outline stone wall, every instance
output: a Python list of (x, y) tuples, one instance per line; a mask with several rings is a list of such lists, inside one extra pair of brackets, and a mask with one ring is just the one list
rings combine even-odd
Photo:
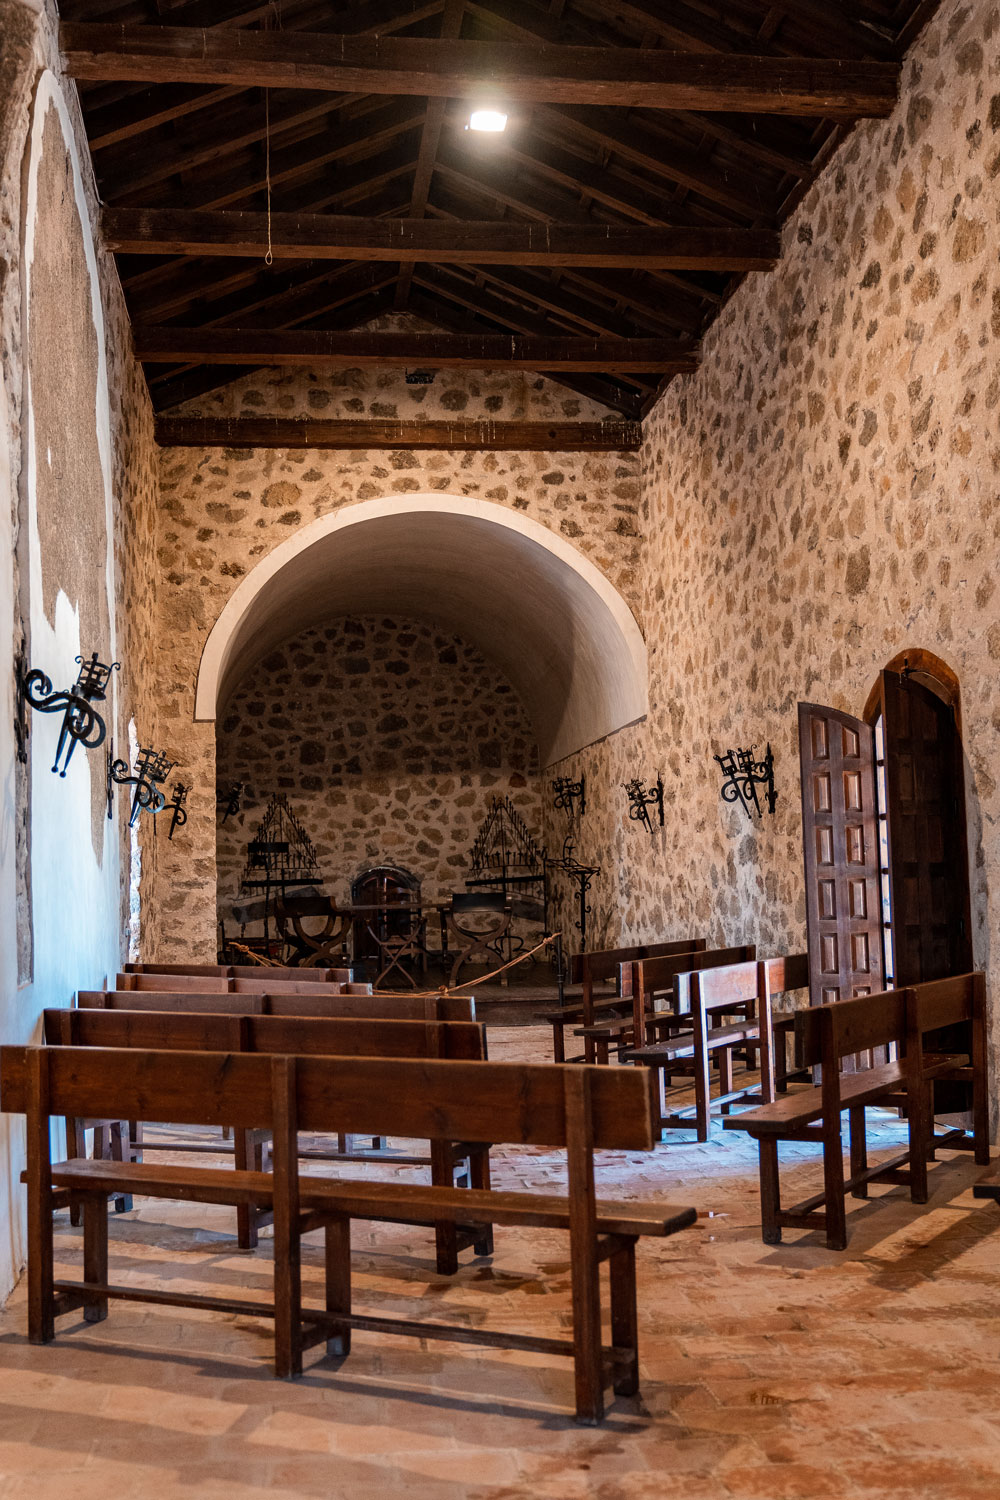
[[(157, 544), (159, 637), (170, 645), (158, 658), (158, 692), (164, 747), (182, 756), (184, 778), (192, 783), (189, 822), (183, 838), (161, 845), (158, 903), (166, 926), (156, 956), (165, 959), (215, 951), (214, 900), (205, 899), (215, 886), (215, 729), (212, 723), (193, 723), (194, 693), (200, 657), (210, 630), (241, 579), (272, 550), (313, 520), (365, 499), (427, 493), (473, 497), (521, 512), (566, 538), (607, 576), (634, 609), (638, 606), (639, 510), (639, 454), (163, 449), (160, 461), (161, 503)], [(461, 415), (465, 418), (598, 420), (609, 413), (555, 383), (517, 373), (441, 372), (432, 386), (407, 387), (402, 372), (370, 368), (342, 372), (262, 371), (182, 409), (186, 414), (278, 413), (284, 416), (364, 417)]]
[[(904, 648), (927, 647), (948, 663), (961, 681), (969, 806), (976, 961), (991, 967), (993, 997), (1000, 997), (996, 970), (1000, 851), (997, 847), (1000, 619), (994, 560), (1000, 526), (1000, 270), (995, 249), (1000, 210), (1000, 9), (945, 2), (906, 60), (900, 104), (891, 118), (857, 127), (786, 226), (782, 262), (772, 273), (749, 277), (707, 335), (700, 373), (674, 381), (647, 421), (643, 463), (644, 592), (639, 614), (650, 646), (652, 703), (649, 721), (564, 764), (566, 774), (585, 770), (596, 795), (581, 828), (581, 847), (613, 872), (597, 895), (611, 904), (608, 936), (699, 931), (714, 939), (801, 947), (805, 929), (796, 732), (796, 701), (817, 701), (860, 714), (880, 668)], [(741, 741), (773, 745), (779, 806), (759, 824), (720, 802), (714, 753)], [(620, 780), (660, 767), (667, 787), (666, 829), (652, 838), (625, 826)]]
[[(75, 89), (59, 80), (55, 7), (0, 0), (0, 577), (0, 620), (6, 647), (0, 687), (6, 706), (0, 716), (0, 889), (0, 1042), (26, 1041), (36, 1035), (41, 1007), (69, 1004), (75, 989), (101, 982), (127, 956), (130, 915), (129, 874), (133, 851), (126, 820), (105, 818), (105, 752), (77, 750), (65, 780), (50, 774), (58, 727), (55, 716), (33, 715), (26, 764), (16, 759), (12, 730), (14, 652), (23, 635), (31, 664), (47, 671), (58, 689), (73, 681), (81, 651), (121, 659), (103, 715), (120, 754), (131, 719), (152, 734), (151, 639), (156, 474), (150, 405), (132, 356), (128, 323), (114, 265), (96, 241), (97, 200)], [(0, 1296), (8, 1289), (23, 1259), (22, 1195), (15, 1185), (23, 1160), (21, 1122), (0, 1120)], [(147, 878), (153, 862), (151, 841), (144, 853)]]
[(539, 830), (541, 814), (534, 733), (512, 688), (478, 650), (423, 623), (384, 617), (348, 618), (304, 633), (268, 654), (236, 690), (218, 726), (217, 768), (220, 784), (245, 783), (242, 813), (220, 824), (217, 843), (219, 913), (231, 927), (230, 909), (239, 892), (248, 843), (273, 793), (284, 792), (315, 847), (324, 890), (341, 902), (349, 899), (351, 880), (373, 864), (397, 864), (420, 878), (424, 899), (438, 900), (463, 887), (472, 843), (494, 796), (509, 796), (530, 827)]

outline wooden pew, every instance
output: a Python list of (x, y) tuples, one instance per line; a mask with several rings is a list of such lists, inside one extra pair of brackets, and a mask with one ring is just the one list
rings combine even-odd
[(290, 980), (308, 978), (317, 982), (351, 982), (355, 976), (351, 967), (306, 969), (297, 966), (221, 965), (126, 963), (124, 972), (128, 974), (151, 974), (224, 978)]
[(436, 1021), (457, 1020), (475, 1020), (475, 1002), (472, 996), (417, 996), (384, 992), (377, 994), (344, 994), (334, 986), (322, 986), (320, 992), (283, 991), (233, 994), (224, 992), (80, 991), (76, 998), (78, 1008), (212, 1012), (217, 1013), (349, 1017), (376, 1017)]
[[(620, 967), (622, 996), (631, 1003), (631, 1017), (599, 1023), (579, 1029), (593, 1050), (589, 1060), (607, 1064), (611, 1045), (616, 1045), (620, 1051), (635, 1045), (634, 1038), (642, 1038), (640, 1046), (660, 1032), (675, 1030), (674, 982), (678, 974), (745, 963), (756, 959), (755, 945), (742, 946), (653, 956), (623, 962)], [(670, 1003), (666, 1009), (658, 1012), (654, 1009), (657, 998), (667, 997)]]
[[(763, 1242), (780, 1243), (783, 1227), (824, 1228), (829, 1249), (847, 1248), (845, 1194), (864, 1198), (870, 1181), (908, 1182), (914, 1203), (927, 1201), (926, 1161), (933, 1150), (942, 1145), (974, 1150), (977, 1162), (989, 1162), (984, 975), (972, 974), (898, 990), (857, 997), (795, 1013), (796, 1057), (803, 1066), (822, 1065), (822, 1082), (725, 1121), (724, 1128), (747, 1130), (759, 1145)], [(824, 1191), (787, 1210), (781, 1207), (777, 1146), (780, 1140), (814, 1141), (823, 1147)], [(961, 1130), (933, 1138), (930, 1091), (936, 1078), (971, 1079), (974, 1102), (974, 1130), (971, 1142)], [(870, 1105), (899, 1105), (907, 1111), (909, 1140), (907, 1151), (880, 1166), (868, 1168), (864, 1110)], [(927, 1033), (959, 1021), (972, 1023), (973, 1058), (924, 1051)], [(841, 1073), (841, 1061), (894, 1045), (906, 1055), (849, 1073)], [(841, 1132), (843, 1111), (849, 1115), (851, 1172), (845, 1181)]]
[(167, 992), (230, 993), (251, 994), (259, 992), (278, 993), (328, 994), (334, 992), (353, 994), (372, 994), (371, 983), (336, 981), (316, 981), (300, 977), (293, 979), (273, 979), (264, 971), (259, 971), (254, 978), (244, 978), (217, 976), (120, 973), (116, 976), (115, 989), (125, 993), (146, 992)]
[[(624, 1052), (624, 1059), (655, 1068), (660, 1078), (676, 1070), (679, 1063), (690, 1062), (694, 1076), (695, 1104), (670, 1113), (661, 1108), (661, 1128), (696, 1128), (699, 1143), (710, 1139), (711, 1111), (718, 1108), (727, 1116), (733, 1103), (771, 1103), (775, 1096), (774, 1038), (772, 1018), (772, 996), (808, 985), (808, 957), (804, 954), (714, 967), (678, 974), (674, 978), (671, 1018), (686, 1026), (678, 1035)], [(733, 1088), (733, 1055), (737, 1050), (761, 1051), (760, 1083)], [(719, 1063), (720, 1095), (712, 1099), (710, 1087), (710, 1065), (713, 1058)]]
[[(552, 1026), (554, 1062), (580, 1061), (566, 1058), (564, 1035), (566, 1026), (591, 1026), (601, 1012), (612, 1012), (615, 1016), (623, 1008), (619, 980), (622, 965), (647, 956), (702, 952), (707, 945), (704, 938), (690, 938), (657, 943), (635, 945), (574, 955), (570, 958), (570, 981), (581, 985), (581, 995), (578, 1002), (562, 1005), (558, 1011), (541, 1013), (538, 1017)], [(615, 981), (615, 993), (610, 995), (594, 995), (594, 984), (609, 980)], [(585, 1039), (585, 1060), (594, 1061), (594, 1047)]]
[[(50, 1009), (42, 1013), (46, 1045), (190, 1051), (231, 1051), (311, 1055), (368, 1056), (486, 1060), (485, 1025), (471, 1022), (436, 1022), (374, 1018), (320, 1018), (86, 1009), (66, 1010)], [(466, 1163), (465, 1175), (471, 1186), (489, 1187), (489, 1144), (431, 1141), (431, 1182), (454, 1183), (457, 1164)], [(435, 1228), (438, 1272), (451, 1275), (458, 1269), (458, 1251), (474, 1243), (478, 1254), (488, 1254), (489, 1225), (470, 1231), (447, 1222)], [(141, 1129), (143, 1122), (86, 1122), (99, 1128), (115, 1126), (135, 1143), (135, 1159), (149, 1149), (226, 1153), (225, 1145), (151, 1141)], [(266, 1170), (268, 1132), (237, 1129), (234, 1133), (235, 1166), (243, 1169)], [(258, 1230), (271, 1219), (247, 1204), (237, 1205), (238, 1242), (243, 1249), (258, 1244)], [(345, 1148), (336, 1153), (305, 1149), (300, 1155), (319, 1160), (356, 1160)], [(80, 1140), (79, 1122), (67, 1118), (67, 1142)], [(94, 1155), (125, 1159), (125, 1152), (108, 1153), (95, 1145)], [(422, 1164), (427, 1158), (406, 1157), (405, 1164)], [(79, 1143), (71, 1155), (87, 1156)]]
[[(4, 1046), (0, 1051), (0, 1108), (27, 1116), (28, 1254), (28, 1332), (32, 1344), (52, 1341), (57, 1317), (82, 1309), (86, 1322), (102, 1321), (112, 1297), (275, 1318), (275, 1373), (282, 1378), (301, 1374), (304, 1350), (322, 1342), (338, 1358), (348, 1355), (352, 1328), (567, 1355), (574, 1361), (577, 1421), (594, 1424), (603, 1417), (605, 1386), (630, 1396), (639, 1390), (635, 1245), (640, 1235), (668, 1236), (696, 1222), (695, 1209), (595, 1200), (594, 1149), (648, 1150), (653, 1143), (654, 1111), (652, 1076), (644, 1070), (448, 1061), (353, 1058), (335, 1067), (327, 1057)], [(569, 1232), (573, 1318), (570, 1341), (354, 1313), (351, 1294), (350, 1223), (355, 1217), (400, 1222), (468, 1221), (470, 1214), (496, 1224)], [(107, 1195), (116, 1192), (223, 1204), (253, 1203), (274, 1213), (273, 1303), (109, 1283)], [(414, 1137), (478, 1138), (566, 1150), (569, 1192), (551, 1195), (298, 1176), (298, 1132), (347, 1128), (360, 1132), (384, 1131), (388, 1126)], [(53, 1166), (50, 1153), (50, 1117), (85, 1114), (126, 1117), (149, 1113), (184, 1124), (270, 1128), (274, 1141), (273, 1174), (172, 1165), (75, 1159)], [(83, 1281), (54, 1278), (53, 1208), (57, 1193), (83, 1201)], [(321, 1226), (326, 1235), (324, 1307), (302, 1305), (300, 1235)], [(601, 1327), (600, 1263), (609, 1260), (611, 1346), (604, 1346)]]

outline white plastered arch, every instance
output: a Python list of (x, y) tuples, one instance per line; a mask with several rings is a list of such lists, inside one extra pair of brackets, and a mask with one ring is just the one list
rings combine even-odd
[(516, 511), (494, 503), (450, 495), (424, 493), (356, 503), (313, 521), (268, 554), (240, 583), (211, 630), (202, 655), (196, 693), (195, 719), (213, 720), (244, 673), (272, 647), (309, 627), (346, 614), (389, 613), (428, 620), (476, 645), (504, 671), (532, 716), (543, 763), (551, 763), (638, 719), (647, 713), (647, 654), (642, 634), (627, 604), (599, 569), (562, 537)]

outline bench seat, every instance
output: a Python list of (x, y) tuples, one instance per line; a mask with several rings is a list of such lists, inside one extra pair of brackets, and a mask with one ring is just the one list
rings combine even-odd
[[(299, 1181), (300, 1208), (307, 1214), (336, 1212), (347, 1217), (392, 1222), (433, 1224), (443, 1219), (459, 1222), (475, 1221), (479, 1209), (484, 1220), (508, 1225), (569, 1230), (569, 1199), (559, 1195), (487, 1190), (363, 1180), (303, 1177)], [(273, 1178), (267, 1173), (74, 1158), (52, 1166), (53, 1186), (76, 1193), (131, 1193), (143, 1196), (231, 1205), (247, 1202), (270, 1207), (273, 1194)], [(669, 1236), (697, 1220), (694, 1208), (606, 1202), (597, 1199), (597, 1233), (615, 1236)]]
[[(823, 1113), (822, 1087), (817, 1085), (785, 1095), (771, 1103), (724, 1120), (724, 1128), (745, 1130), (756, 1137), (763, 1135), (785, 1135), (789, 1129), (804, 1128), (821, 1118)], [(896, 1061), (842, 1076), (840, 1091), (843, 1109), (854, 1108), (904, 1097), (906, 1079), (902, 1062)], [(925, 1055), (925, 1077), (930, 1079), (967, 1064), (967, 1055)]]

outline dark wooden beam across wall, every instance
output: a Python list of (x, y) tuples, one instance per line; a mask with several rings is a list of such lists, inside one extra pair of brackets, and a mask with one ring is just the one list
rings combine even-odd
[(490, 421), (390, 420), (345, 421), (278, 418), (187, 418), (158, 416), (155, 420), (156, 442), (165, 447), (279, 448), (361, 450), (374, 449), (589, 452), (636, 451), (642, 443), (640, 423), (615, 420), (600, 422), (558, 423)]
[(540, 102), (672, 110), (771, 113), (853, 119), (890, 114), (898, 95), (899, 65), (894, 62), (671, 52), (657, 50), (381, 36), (350, 36), (319, 33), (64, 23), (59, 32), (66, 71), (79, 79), (326, 90), (338, 92), (480, 99), (485, 95), (506, 102)]
[(745, 271), (770, 269), (780, 256), (780, 236), (768, 230), (673, 227), (652, 228), (646, 225), (554, 224), (506, 221), (441, 222), (423, 219), (368, 219), (337, 215), (217, 211), (104, 208), (101, 227), (107, 248), (119, 253), (263, 258), (270, 247), (276, 261), (304, 258), (487, 265), (620, 267), (696, 271)]
[(345, 368), (368, 365), (444, 368), (505, 368), (548, 371), (688, 373), (698, 368), (697, 352), (689, 345), (669, 339), (635, 338), (518, 337), (499, 334), (389, 333), (302, 329), (292, 330), (137, 326), (133, 332), (135, 355), (143, 364), (235, 364)]

